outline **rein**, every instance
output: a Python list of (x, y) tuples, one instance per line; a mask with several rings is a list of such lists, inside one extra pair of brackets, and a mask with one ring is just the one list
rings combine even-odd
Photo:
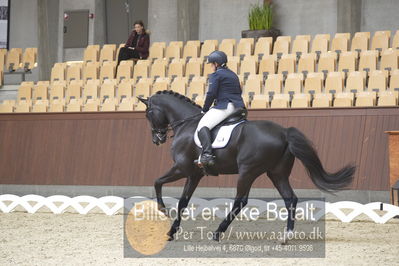
[[(203, 114), (204, 113), (199, 113), (197, 114), (184, 119), (179, 120), (169, 124), (168, 125), (167, 127), (160, 129), (156, 129), (152, 128), (153, 131), (156, 132), (158, 138), (159, 138), (158, 134), (166, 134), (170, 131), (172, 130), (174, 131), (177, 126), (179, 126), (187, 121), (191, 120)], [(173, 135), (168, 138), (172, 138), (175, 136)]]

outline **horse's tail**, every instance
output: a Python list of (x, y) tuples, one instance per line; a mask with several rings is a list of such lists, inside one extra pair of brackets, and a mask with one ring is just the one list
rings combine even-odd
[(292, 127), (287, 129), (287, 133), (288, 147), (290, 152), (303, 163), (312, 181), (319, 189), (327, 192), (331, 192), (343, 189), (352, 183), (356, 167), (352, 165), (348, 165), (335, 173), (329, 173), (325, 171), (317, 154), (317, 153), (312, 144), (298, 129)]

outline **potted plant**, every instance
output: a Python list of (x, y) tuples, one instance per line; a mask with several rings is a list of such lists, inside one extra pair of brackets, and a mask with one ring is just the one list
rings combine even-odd
[(242, 31), (242, 38), (253, 38), (257, 39), (260, 37), (273, 37), (273, 42), (280, 34), (280, 30), (272, 28), (273, 20), (273, 8), (271, 0), (264, 0), (263, 5), (256, 4), (251, 6), (248, 17), (249, 26), (250, 30), (246, 30)]

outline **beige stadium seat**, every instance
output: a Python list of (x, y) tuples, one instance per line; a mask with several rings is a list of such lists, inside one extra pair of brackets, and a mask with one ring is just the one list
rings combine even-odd
[(292, 36), (278, 36), (276, 40), (277, 41), (286, 41), (290, 43), (291, 43), (292, 38), (290, 37)]
[(251, 103), (250, 108), (253, 109), (262, 109), (269, 108), (270, 103), (269, 102), (270, 98), (269, 95), (265, 95), (257, 94), (255, 95), (254, 95), (252, 100)]
[(383, 51), (382, 50), (380, 64), (380, 69), (383, 70), (389, 71), (393, 70), (398, 69), (398, 50), (394, 50), (390, 48)]
[(343, 37), (336, 37), (332, 40), (331, 47), (331, 51), (334, 51), (338, 53), (344, 52), (348, 51), (348, 46), (349, 42), (347, 38)]
[(261, 75), (257, 75), (253, 74), (251, 75), (249, 75), (248, 78), (245, 83), (244, 89), (243, 91), (245, 95), (254, 95), (261, 94), (262, 88), (263, 78)]
[(304, 39), (308, 41), (308, 43), (310, 43), (311, 37), (311, 35), (296, 35), (295, 39)]
[(365, 73), (363, 72), (358, 71), (354, 71), (349, 73), (347, 78), (346, 85), (346, 91), (349, 92), (359, 92), (364, 91), (365, 85)]
[(171, 84), (170, 87), (171, 90), (177, 92), (182, 95), (186, 95), (186, 91), (188, 82), (188, 79), (185, 77), (178, 77), (174, 79)]
[(171, 42), (167, 48), (166, 47), (165, 57), (170, 60), (176, 58), (176, 59), (180, 59), (181, 58), (181, 54), (182, 48), (178, 43)]
[(22, 101), (20, 101), (16, 103), (14, 111), (16, 113), (26, 113), (30, 112), (31, 108), (31, 103), (24, 100)]
[[(119, 55), (121, 48), (125, 47), (125, 43), (121, 43), (118, 47), (116, 51), (115, 61), (116, 60), (118, 60)], [(127, 61), (134, 61), (132, 60), (123, 60), (120, 62)]]
[(16, 101), (12, 102), (9, 100), (4, 100), (0, 105), (0, 113), (12, 113), (14, 110), (15, 102)]
[(21, 84), (18, 89), (17, 100), (17, 102), (24, 101), (31, 103), (32, 99), (32, 94), (33, 84)]
[(194, 58), (198, 58), (199, 54), (199, 45), (192, 43), (188, 43), (188, 41), (184, 47), (183, 54), (183, 58), (185, 59)]
[(98, 45), (88, 45), (84, 52), (84, 62), (98, 62), (99, 60), (100, 46)]
[(52, 83), (54, 81), (60, 80), (61, 81), (65, 80), (65, 72), (66, 64), (64, 63), (55, 63), (53, 67), (52, 66), (51, 75), (51, 79)]
[(357, 36), (355, 35), (352, 40), (351, 47), (351, 51), (355, 51), (359, 52), (368, 50), (368, 45), (369, 39), (365, 36), (359, 35)]
[(152, 80), (147, 78), (142, 78), (135, 84), (134, 91), (134, 96), (137, 97), (148, 97), (152, 94), (151, 93)]
[(320, 93), (322, 92), (324, 75), (322, 75), (324, 74), (319, 72), (317, 73), (308, 73), (304, 84), (304, 92), (307, 93), (313, 94)]
[(168, 77), (172, 78), (177, 77), (182, 77), (184, 76), (185, 68), (185, 60), (183, 59), (173, 59), (171, 63), (169, 64), (168, 73)]
[(231, 43), (233, 42), (223, 40), (219, 46), (219, 51), (221, 51), (225, 53), (228, 57), (230, 57), (234, 55), (234, 43)]
[(337, 58), (337, 54), (334, 52), (328, 52), (326, 53), (322, 53), (320, 56), (318, 64), (318, 72), (323, 72), (325, 73), (330, 72), (334, 72), (336, 67)]
[(103, 46), (100, 52), (100, 61), (101, 63), (105, 61), (115, 61), (116, 59), (116, 45), (114, 44), (107, 44)]
[(64, 100), (65, 95), (65, 91), (66, 85), (60, 83), (50, 84), (50, 89), (49, 93), (50, 103), (51, 103), (55, 100)]
[(80, 99), (73, 98), (66, 104), (65, 109), (65, 111), (68, 112), (81, 112), (82, 110), (82, 100)]
[(99, 75), (100, 63), (98, 62), (87, 62), (83, 67), (83, 80), (85, 81), (91, 79), (96, 80), (94, 79), (99, 79)]
[(40, 112), (47, 112), (49, 104), (48, 100), (37, 100), (32, 107), (31, 112), (37, 113)]
[(117, 77), (116, 75), (117, 80), (128, 79), (132, 79), (133, 75), (133, 65), (134, 65), (133, 61), (127, 60), (121, 62), (128, 62), (123, 64), (121, 63), (117, 68)]
[(380, 70), (374, 70), (369, 73), (368, 90), (370, 92), (375, 91), (373, 92), (378, 92), (385, 91), (387, 88), (387, 79), (385, 74), (384, 71)]
[(25, 71), (29, 71), (37, 66), (37, 48), (26, 48), (22, 57), (22, 67), (23, 67)]
[(239, 41), (239, 43), (250, 43), (252, 51), (254, 49), (255, 41), (255, 39), (253, 38), (241, 38)]
[(355, 37), (364, 37), (368, 39), (369, 40), (371, 35), (370, 32), (356, 32), (354, 36)]
[(389, 86), (390, 90), (399, 92), (399, 70), (393, 70), (391, 73), (389, 82)]
[(399, 47), (399, 29), (395, 34), (392, 41), (392, 48), (394, 49), (398, 49)]
[(353, 106), (354, 98), (354, 94), (349, 92), (344, 92), (346, 93), (341, 92), (335, 94), (335, 98), (333, 104), (334, 107), (349, 107)]
[(344, 85), (344, 73), (342, 72), (329, 72), (327, 75), (325, 85), (325, 91), (328, 93), (339, 93), (343, 91)]
[(184, 43), (183, 41), (171, 41), (170, 43), (169, 41), (169, 46), (173, 45), (176, 46), (180, 47), (180, 49), (183, 49)]
[(279, 61), (278, 66), (278, 72), (279, 74), (283, 74), (294, 73), (295, 71), (296, 59), (296, 55), (292, 54), (284, 54)]
[(320, 37), (318, 38), (314, 37), (316, 38), (312, 41), (312, 45), (311, 52), (313, 53), (320, 54), (328, 51), (329, 45), (329, 39)]
[(289, 53), (290, 45), (290, 41), (283, 39), (277, 39), (277, 40), (274, 44), (273, 50), (273, 54), (275, 54), (279, 57), (280, 57), (284, 54), (288, 54)]
[(344, 38), (348, 40), (349, 41), (351, 37), (351, 33), (336, 33), (334, 37), (335, 38)]
[(152, 85), (152, 89), (154, 92), (154, 93), (158, 91), (169, 90), (170, 82), (170, 78), (164, 78), (160, 77), (155, 80), (155, 81)]
[(237, 74), (238, 74), (239, 66), (240, 62), (240, 58), (237, 56), (229, 56), (228, 59), (227, 66), (229, 69)]
[(329, 35), (331, 34), (316, 34), (314, 38), (315, 39), (325, 39), (329, 41), (330, 41), (331, 36)]
[(203, 76), (206, 77), (214, 72), (212, 68), (211, 64), (205, 64), (207, 63), (203, 64)]
[(289, 107), (290, 99), (290, 95), (288, 94), (274, 94), (270, 106), (272, 108), (287, 108)]
[(285, 79), (284, 93), (292, 94), (293, 93), (301, 93), (303, 80), (303, 74), (301, 73), (290, 73), (289, 75), (288, 73), (286, 80)]
[(88, 99), (86, 103), (84, 104), (82, 108), (82, 112), (95, 112), (99, 111), (99, 105), (98, 101), (97, 101), (93, 99)]
[(371, 46), (371, 50), (376, 50), (380, 51), (380, 52), (389, 48), (390, 41), (390, 37), (388, 35), (384, 34), (375, 34), (372, 39)]
[(106, 79), (113, 79), (115, 78), (116, 68), (116, 62), (106, 62), (108, 61), (104, 62), (102, 66), (101, 65), (100, 74), (100, 80), (102, 81)]
[(281, 74), (269, 74), (265, 82), (264, 90), (265, 90), (264, 94), (268, 94), (272, 93), (276, 94), (280, 94), (282, 91), (283, 75)]
[(83, 104), (84, 104), (89, 100), (93, 100), (98, 101), (98, 96), (99, 84), (93, 83), (95, 82), (91, 83), (88, 82), (84, 87), (83, 92)]
[(396, 106), (398, 105), (398, 101), (397, 97), (396, 97), (394, 92), (390, 91), (383, 91), (379, 93), (378, 104), (376, 105), (381, 106)]
[(100, 111), (103, 112), (107, 112), (116, 111), (116, 105), (115, 101), (107, 98), (104, 100), (105, 101), (101, 103), (100, 107)]
[(155, 60), (151, 67), (151, 72), (150, 77), (154, 78), (159, 77), (166, 77), (166, 71), (168, 63), (168, 61), (166, 60), (160, 59), (156, 59), (158, 60)]
[(134, 83), (133, 80), (129, 80), (125, 79), (121, 81), (117, 87), (117, 94), (118, 102), (121, 102), (122, 96), (126, 97), (127, 98), (131, 98), (133, 94), (133, 87)]
[(241, 61), (240, 69), (239, 74), (247, 76), (251, 74), (256, 74), (257, 72), (257, 62), (253, 59), (255, 58), (245, 58), (245, 59)]
[(103, 84), (101, 85), (100, 90), (100, 102), (102, 103), (107, 99), (111, 100), (111, 101), (115, 102), (115, 98), (116, 92), (115, 94), (116, 86), (116, 81), (110, 80), (105, 80)]
[(117, 110), (120, 111), (133, 111), (134, 109), (134, 100), (132, 98), (128, 98), (123, 96), (118, 106), (117, 105)]
[[(149, 60), (139, 60), (135, 66), (134, 65), (133, 78), (135, 80), (138, 78), (148, 78), (149, 76), (149, 69), (151, 64)], [(145, 61), (142, 63), (140, 62)]]
[(33, 88), (33, 102), (35, 102), (39, 100), (48, 100), (48, 90), (49, 84), (43, 83), (39, 83), (41, 84), (36, 84)]
[(82, 95), (82, 91), (84, 86), (84, 83), (80, 81), (72, 81), (68, 86), (66, 92), (65, 102), (68, 103), (69, 103), (71, 99), (81, 99)]
[(309, 94), (297, 93), (296, 92), (293, 96), (291, 104), (291, 108), (306, 108), (310, 107), (310, 98)]
[(378, 57), (378, 51), (374, 50), (369, 50), (371, 51), (362, 51), (360, 55), (359, 64), (359, 71), (364, 71), (368, 72), (374, 70), (376, 70)]
[(199, 40), (190, 40), (186, 42), (186, 45), (194, 45), (198, 47), (199, 49), (201, 46), (201, 41)]
[(296, 54), (298, 57), (302, 55), (303, 54), (307, 54), (309, 51), (309, 42), (307, 39), (303, 38), (296, 38), (293, 43), (292, 48), (291, 54)]
[(356, 71), (357, 57), (357, 52), (355, 51), (350, 51), (348, 52), (342, 52), (340, 55), (340, 57), (338, 67), (338, 71), (346, 72), (346, 73), (354, 71)]
[(64, 105), (65, 107), (64, 100), (62, 99), (54, 99), (51, 103), (50, 101), (50, 105), (48, 109), (48, 112), (64, 112)]
[(259, 60), (264, 56), (270, 55), (272, 50), (272, 45), (273, 41), (272, 37), (262, 37), (258, 39), (255, 45), (254, 51), (254, 55), (259, 58), (257, 59)]
[(191, 79), (195, 76), (201, 76), (202, 72), (202, 59), (197, 59), (191, 58), (187, 64), (186, 65), (185, 76), (190, 78)]
[(359, 92), (361, 93), (357, 93), (356, 96), (355, 106), (360, 107), (366, 107), (375, 106), (376, 104), (376, 99), (375, 92)]
[(277, 56), (275, 55), (267, 55), (266, 57), (265, 55), (259, 63), (259, 69), (258, 73), (264, 75), (264, 77), (266, 73), (269, 74), (274, 74), (276, 73), (277, 65)]
[(70, 82), (72, 80), (81, 80), (82, 78), (82, 64), (80, 63), (74, 63), (68, 66), (67, 65), (66, 74), (66, 78), (67, 82)]
[(328, 93), (317, 93), (315, 94), (314, 95), (313, 101), (312, 103), (312, 107), (330, 107), (332, 104), (332, 94)]
[(161, 45), (159, 45), (155, 43), (153, 43), (150, 48), (149, 51), (149, 58), (152, 59), (164, 58), (164, 53), (165, 47)]
[(300, 58), (298, 62), (298, 68), (297, 72), (306, 74), (310, 72), (315, 72), (316, 62), (316, 58), (317, 60), (316, 54), (312, 53), (309, 54), (303, 53)]
[(191, 99), (195, 100), (197, 96), (204, 96), (205, 92), (206, 80), (206, 78), (202, 77), (194, 77), (190, 84), (188, 88), (188, 92), (187, 94)]
[(13, 48), (9, 50), (6, 57), (6, 69), (11, 72), (16, 70), (20, 68), (22, 57), (22, 49), (20, 48)]
[(163, 47), (165, 49), (167, 45), (166, 46), (166, 42), (153, 42), (152, 45), (157, 46)]
[(217, 50), (218, 46), (218, 41), (216, 40), (205, 40), (201, 47), (200, 58), (203, 58), (207, 56), (212, 52), (216, 50)]
[(253, 44), (247, 41), (242, 41), (241, 42), (242, 38), (237, 46), (237, 50), (236, 55), (242, 58), (246, 56), (248, 56), (252, 55)]

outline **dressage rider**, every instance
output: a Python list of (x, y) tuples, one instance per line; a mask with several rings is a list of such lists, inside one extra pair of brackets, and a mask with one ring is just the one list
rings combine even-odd
[[(227, 57), (225, 53), (221, 51), (214, 51), (207, 57), (207, 63), (211, 65), (214, 72), (209, 77), (209, 84), (204, 105), (202, 110), (205, 114), (200, 121), (197, 128), (198, 135), (202, 148), (201, 160), (200, 161), (202, 165), (213, 166), (215, 157), (213, 154), (212, 149), (211, 130), (222, 121), (238, 109), (245, 108), (245, 105), (241, 95), (242, 93), (239, 78), (234, 72), (227, 68)], [(211, 105), (215, 102), (214, 106), (210, 109)]]

